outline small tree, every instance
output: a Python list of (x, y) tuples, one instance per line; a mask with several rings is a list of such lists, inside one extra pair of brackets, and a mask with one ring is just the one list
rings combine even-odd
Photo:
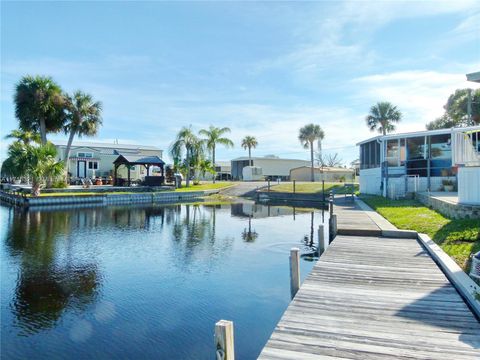
[[(467, 126), (469, 125), (480, 124), (480, 89), (473, 90), (469, 89), (457, 89), (454, 93), (450, 95), (445, 106), (444, 104), (445, 113), (439, 118), (426, 124), (427, 130)], [(470, 123), (470, 119), (468, 118), (469, 96), (469, 92), (471, 92), (470, 97), (471, 121), (472, 119), (473, 124)]]
[(47, 132), (58, 132), (61, 130), (65, 120), (65, 98), (59, 85), (54, 82), (50, 77), (36, 76), (24, 76), (16, 86), (14, 97), (15, 109), (15, 115), (19, 121), (20, 129), (25, 131), (29, 131), (40, 134), (42, 144), (47, 144)]
[(41, 187), (45, 185), (49, 179), (55, 178), (61, 175), (63, 171), (63, 163), (57, 160), (57, 152), (55, 146), (49, 142), (45, 144), (31, 143), (26, 144), (20, 141), (16, 141), (9, 146), (7, 162), (11, 172), (17, 177), (28, 176), (32, 179), (32, 195), (39, 196)]
[(311, 166), (311, 181), (314, 182), (314, 151), (313, 149), (315, 141), (323, 139), (325, 135), (321, 127), (312, 123), (305, 126), (300, 129), (298, 138), (305, 149), (310, 148)]
[(185, 150), (186, 181), (186, 186), (188, 187), (190, 183), (191, 171), (191, 167), (192, 159), (194, 160), (198, 151), (200, 147), (201, 141), (193, 132), (191, 126), (189, 127), (183, 127), (177, 135), (175, 140), (170, 147), (170, 153), (174, 161), (175, 166), (178, 168), (182, 161), (183, 153)]
[(251, 154), (251, 150), (252, 148), (256, 148), (258, 144), (258, 142), (255, 137), (251, 136), (245, 136), (245, 137), (242, 141), (241, 145), (244, 149), (248, 149), (249, 163), (250, 166), (252, 166)]
[(393, 132), (395, 129), (395, 123), (397, 123), (401, 120), (402, 116), (401, 112), (397, 108), (397, 107), (388, 102), (378, 102), (377, 104), (371, 107), (370, 112), (366, 117), (366, 122), (371, 131), (377, 130), (381, 134), (385, 135), (389, 132)]
[(98, 129), (102, 123), (101, 111), (102, 109), (102, 103), (94, 101), (91, 95), (84, 93), (80, 91), (76, 91), (72, 96), (66, 96), (66, 106), (68, 110), (64, 127), (65, 134), (69, 134), (64, 162), (65, 171), (68, 173), (70, 151), (75, 135), (79, 137), (86, 136), (93, 136), (97, 134)]
[(199, 134), (205, 136), (205, 142), (207, 149), (211, 151), (213, 167), (214, 170), (213, 175), (213, 183), (215, 183), (215, 167), (216, 163), (215, 159), (216, 151), (216, 145), (220, 144), (226, 147), (233, 147), (234, 145), (232, 141), (226, 137), (223, 137), (223, 135), (231, 132), (230, 128), (226, 127), (222, 128), (218, 128), (211, 125), (208, 130), (204, 129), (200, 130)]

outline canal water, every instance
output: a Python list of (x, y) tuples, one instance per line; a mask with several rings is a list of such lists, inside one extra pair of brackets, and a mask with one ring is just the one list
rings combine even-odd
[(197, 205), (193, 204), (62, 209), (36, 211), (0, 206), (1, 314), (1, 359), (113, 359), (214, 359), (214, 324), (221, 319), (234, 320), (236, 356), (240, 359), (256, 359), (290, 301), (289, 268), (289, 249), (295, 246), (302, 250), (301, 270), (302, 280), (309, 273), (316, 259), (317, 229), (322, 220), (321, 211), (241, 203), (218, 205)]

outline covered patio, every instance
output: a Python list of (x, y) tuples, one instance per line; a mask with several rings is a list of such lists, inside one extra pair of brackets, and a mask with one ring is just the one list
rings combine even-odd
[[(145, 167), (147, 172), (145, 179), (146, 185), (160, 185), (164, 183), (164, 165), (165, 165), (164, 161), (157, 156), (131, 155), (124, 154), (120, 154), (114, 162), (114, 186), (131, 186), (132, 183), (131, 178), (131, 167), (136, 165)], [(127, 179), (125, 184), (123, 180), (118, 178), (118, 168), (123, 165), (127, 168)], [(159, 167), (161, 171), (161, 176), (150, 176), (150, 168), (154, 166)]]

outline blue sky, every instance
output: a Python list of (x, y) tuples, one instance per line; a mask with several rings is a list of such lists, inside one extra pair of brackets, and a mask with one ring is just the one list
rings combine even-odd
[[(284, 157), (308, 159), (309, 155), (301, 146), (297, 138), (299, 127), (311, 122), (321, 125), (326, 134), (323, 146), (326, 152), (338, 153), (346, 163), (356, 159), (358, 151), (354, 143), (374, 135), (367, 129), (364, 118), (372, 104), (386, 100), (398, 106), (405, 116), (397, 131), (423, 130), (425, 123), (441, 115), (448, 95), (458, 88), (479, 86), (466, 82), (465, 73), (480, 71), (480, 7), (479, 1), (419, 2), (103, 2), (1, 2), (1, 137), (17, 126), (12, 100), (15, 83), (25, 74), (51, 75), (68, 93), (80, 88), (104, 104), (104, 124), (95, 140), (154, 145), (166, 150), (180, 127), (191, 125), (197, 130), (213, 125), (231, 127), (235, 149), (218, 149), (217, 158), (226, 160), (247, 154), (238, 144), (245, 135), (256, 135), (259, 144), (253, 155), (275, 154)], [(2, 139), (1, 156), (5, 155), (7, 143)], [(61, 135), (50, 135), (48, 139), (65, 139)]]

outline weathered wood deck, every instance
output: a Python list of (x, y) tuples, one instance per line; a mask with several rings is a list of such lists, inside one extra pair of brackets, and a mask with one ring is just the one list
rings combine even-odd
[(455, 289), (437, 266), (416, 240), (357, 236), (338, 236), (317, 263), (283, 316), (258, 359), (330, 359), (334, 358), (353, 359), (480, 359), (480, 325)]
[(357, 202), (358, 201), (353, 201), (341, 195), (335, 196), (334, 205), (334, 212), (337, 216), (337, 233), (340, 235), (351, 235), (374, 236), (382, 236), (382, 230), (375, 221), (371, 219), (367, 212), (363, 211)]

